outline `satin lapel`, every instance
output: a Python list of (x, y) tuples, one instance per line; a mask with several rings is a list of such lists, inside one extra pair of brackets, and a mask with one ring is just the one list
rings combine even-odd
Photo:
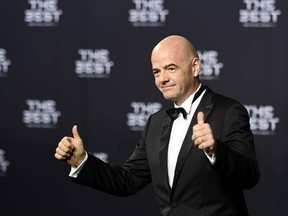
[(172, 189), (175, 188), (175, 184), (177, 184), (178, 179), (183, 166), (191, 148), (193, 148), (194, 144), (191, 138), (192, 136), (192, 130), (193, 126), (197, 123), (197, 113), (201, 111), (204, 113), (205, 119), (206, 119), (209, 113), (213, 106), (212, 101), (213, 92), (209, 89), (207, 89), (199, 105), (196, 110), (191, 122), (184, 140), (180, 150), (175, 170), (175, 172)]
[(165, 112), (165, 115), (163, 121), (161, 133), (160, 150), (159, 155), (160, 159), (159, 160), (160, 166), (163, 171), (165, 173), (165, 177), (167, 180), (163, 183), (167, 184), (168, 188), (170, 188), (168, 180), (168, 173), (167, 162), (168, 147), (173, 121)]

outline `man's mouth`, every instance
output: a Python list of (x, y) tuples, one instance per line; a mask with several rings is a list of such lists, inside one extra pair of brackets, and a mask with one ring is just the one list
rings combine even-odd
[(162, 86), (161, 88), (163, 92), (164, 92), (169, 90), (174, 87), (172, 86)]

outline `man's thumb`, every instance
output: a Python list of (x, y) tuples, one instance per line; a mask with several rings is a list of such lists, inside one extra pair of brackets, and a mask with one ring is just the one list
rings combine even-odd
[(77, 129), (77, 125), (74, 125), (72, 129), (73, 138), (80, 139), (80, 136)]
[(200, 124), (204, 124), (204, 113), (202, 112), (198, 112), (197, 117), (197, 123)]

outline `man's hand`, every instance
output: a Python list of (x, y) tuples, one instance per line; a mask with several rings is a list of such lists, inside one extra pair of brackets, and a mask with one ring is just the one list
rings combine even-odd
[(209, 124), (208, 123), (204, 123), (204, 114), (203, 112), (199, 112), (197, 115), (197, 123), (193, 128), (193, 132), (192, 139), (196, 147), (197, 145), (198, 149), (200, 149), (204, 150), (207, 154), (211, 156), (214, 154), (215, 154), (215, 147), (216, 143), (213, 136), (212, 130)]
[(64, 137), (59, 143), (57, 148), (56, 149), (55, 157), (56, 159), (65, 161), (72, 166), (76, 167), (82, 162), (85, 157), (85, 151), (83, 143), (81, 138), (78, 132), (77, 127), (75, 124), (72, 129), (72, 131), (73, 137)]

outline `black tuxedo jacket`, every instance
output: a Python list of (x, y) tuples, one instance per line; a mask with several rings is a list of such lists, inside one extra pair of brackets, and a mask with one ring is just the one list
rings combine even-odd
[[(156, 198), (160, 207), (161, 215), (166, 216), (248, 216), (243, 190), (251, 188), (259, 181), (259, 172), (253, 142), (253, 136), (250, 130), (249, 117), (247, 112), (243, 105), (232, 99), (216, 94), (209, 89), (207, 89), (196, 111), (186, 135), (179, 154), (172, 189), (169, 185), (167, 167), (167, 152), (172, 122), (171, 118), (166, 114), (165, 110), (161, 110), (150, 116), (139, 142), (130, 158), (121, 166), (110, 165), (90, 155), (78, 176), (74, 181), (114, 195), (127, 196), (137, 192), (152, 181)], [(212, 165), (202, 150), (196, 148), (191, 139), (193, 126), (197, 120), (196, 114), (202, 110), (205, 115), (205, 122), (210, 124), (215, 139), (217, 143), (216, 162)]]

